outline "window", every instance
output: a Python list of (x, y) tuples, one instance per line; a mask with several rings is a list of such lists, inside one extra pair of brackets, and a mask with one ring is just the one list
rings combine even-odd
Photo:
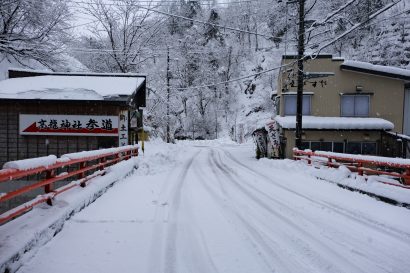
[(325, 151), (343, 153), (344, 151), (344, 143), (342, 142), (337, 142), (321, 141), (323, 142), (317, 141), (305, 141), (303, 142), (302, 143), (302, 149), (310, 149), (313, 151), (317, 151), (317, 150), (321, 151)]
[(333, 152), (339, 153), (343, 153), (344, 151), (344, 143), (342, 142), (334, 142), (333, 145)]
[(367, 117), (369, 116), (370, 104), (370, 96), (368, 95), (342, 95), (341, 98), (341, 116), (348, 117)]
[(361, 154), (361, 143), (359, 142), (349, 142), (348, 144), (347, 142), (346, 149), (346, 153), (351, 154)]
[(378, 154), (377, 153), (377, 143), (375, 142), (348, 142), (346, 148), (346, 153), (355, 154), (374, 155)]
[(318, 150), (321, 151), (332, 151), (332, 142), (313, 142), (312, 140), (311, 145), (311, 150), (314, 151)]
[(310, 142), (306, 142), (304, 140), (301, 144), (301, 150), (311, 149), (310, 148)]
[(367, 155), (376, 155), (377, 153), (377, 144), (374, 142), (365, 142), (367, 143), (362, 143), (362, 154)]
[[(291, 116), (296, 115), (297, 96), (295, 95), (288, 95), (284, 94), (284, 115)], [(303, 95), (303, 105), (302, 114), (305, 115), (310, 115), (311, 113), (311, 95)]]

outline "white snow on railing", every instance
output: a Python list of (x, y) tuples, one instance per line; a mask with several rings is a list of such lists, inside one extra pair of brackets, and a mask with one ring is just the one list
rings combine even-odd
[(96, 150), (73, 153), (62, 155), (59, 159), (55, 155), (51, 155), (43, 157), (33, 158), (14, 161), (7, 162), (3, 165), (3, 169), (15, 169), (23, 171), (33, 169), (40, 167), (47, 167), (56, 163), (61, 162), (67, 162), (71, 160), (98, 156), (106, 154), (116, 153), (120, 152), (134, 148), (139, 148), (139, 145), (129, 145), (127, 146)]
[(34, 169), (40, 167), (47, 167), (56, 163), (58, 158), (54, 155), (50, 155), (42, 157), (26, 159), (21, 160), (13, 161), (8, 162), (3, 165), (3, 169), (12, 169), (25, 170)]
[(78, 159), (92, 157), (103, 155), (105, 154), (116, 153), (134, 148), (134, 149), (140, 147), (137, 145), (129, 145), (127, 146), (120, 147), (114, 148), (110, 148), (97, 150), (87, 151), (65, 154), (61, 156), (62, 162), (65, 162), (68, 158), (69, 160)]
[(321, 155), (335, 157), (342, 158), (348, 160), (350, 159), (359, 160), (371, 161), (377, 163), (397, 164), (406, 165), (410, 165), (410, 159), (395, 158), (389, 157), (373, 156), (367, 155), (363, 155), (347, 154), (330, 152), (320, 151), (313, 152), (317, 155)]

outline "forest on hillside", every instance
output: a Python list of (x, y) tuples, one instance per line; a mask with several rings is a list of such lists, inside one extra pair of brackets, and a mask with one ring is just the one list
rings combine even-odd
[[(199, 138), (210, 139), (229, 134), (233, 139), (238, 135), (237, 129), (248, 135), (257, 125), (258, 121), (268, 118), (273, 114), (271, 95), (276, 89), (276, 82), (282, 54), (295, 54), (298, 40), (298, 1), (264, 0), (143, 0), (139, 1), (125, 0), (1, 0), (0, 11), (0, 60), (3, 66), (16, 65), (23, 67), (49, 69), (57, 71), (74, 71), (139, 73), (148, 75), (148, 106), (145, 110), (145, 125), (163, 138), (169, 125), (172, 138)], [(410, 0), (306, 0), (305, 33), (306, 54), (330, 53), (344, 58), (410, 69)], [(83, 23), (79, 18), (87, 18)]]

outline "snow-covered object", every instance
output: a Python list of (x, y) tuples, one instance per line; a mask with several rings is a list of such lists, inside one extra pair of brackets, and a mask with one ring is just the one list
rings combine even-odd
[[(36, 250), (54, 237), (63, 227), (66, 220), (92, 203), (103, 194), (116, 182), (121, 180), (134, 171), (137, 164), (135, 158), (117, 163), (109, 167), (105, 175), (92, 178), (87, 183), (87, 188), (76, 187), (57, 196), (53, 201), (56, 206), (41, 205), (37, 206), (30, 212), (12, 221), (0, 226), (0, 233), (5, 236), (0, 236), (0, 272), (5, 272), (7, 267), (10, 272), (15, 272), (25, 260), (21, 257), (32, 257)], [(69, 187), (75, 184), (79, 184), (81, 181), (73, 181), (64, 187)], [(43, 196), (40, 196), (29, 202), (34, 202)], [(12, 210), (6, 213), (12, 213)], [(53, 193), (47, 194), (51, 196)]]
[(55, 155), (51, 155), (43, 157), (33, 158), (14, 161), (7, 162), (3, 165), (3, 169), (8, 169), (27, 170), (34, 169), (40, 167), (47, 167), (54, 164), (58, 162), (67, 162), (71, 160), (84, 158), (91, 157), (99, 156), (104, 154), (115, 153), (123, 151), (134, 148), (139, 148), (139, 145), (128, 145), (123, 147), (103, 149), (90, 151), (85, 151), (74, 153), (66, 154), (61, 156), (61, 158), (57, 158)]
[(54, 155), (49, 155), (49, 156), (34, 158), (20, 160), (7, 162), (3, 165), (3, 169), (8, 169), (27, 170), (34, 169), (40, 167), (47, 167), (56, 163), (58, 158)]
[(396, 132), (389, 132), (387, 133), (393, 136), (397, 136), (396, 137), (408, 140), (410, 140), (410, 136), (402, 134), (400, 134)]
[(93, 157), (102, 155), (106, 154), (115, 153), (127, 150), (134, 148), (139, 148), (139, 145), (127, 145), (129, 146), (125, 146), (116, 148), (111, 148), (96, 150), (88, 151), (84, 151), (73, 153), (66, 154), (62, 155), (60, 159), (58, 159), (58, 161), (63, 162), (70, 160)]
[[(325, 117), (307, 116), (303, 116), (302, 125), (304, 129), (323, 129), (356, 130), (362, 129), (363, 130), (391, 130), (395, 127), (392, 122), (379, 118), (368, 118), (346, 117)], [(288, 129), (296, 129), (296, 116), (276, 116), (275, 119), (280, 125), (282, 127)]]
[(378, 65), (374, 65), (370, 63), (363, 62), (357, 61), (352, 61), (348, 60), (350, 61), (344, 61), (342, 65), (345, 66), (362, 69), (378, 72), (385, 73), (393, 74), (405, 77), (410, 77), (410, 70), (395, 67)]
[(315, 151), (315, 154), (319, 155), (335, 157), (342, 158), (347, 160), (352, 159), (356, 160), (369, 161), (379, 164), (387, 163), (388, 164), (392, 164), (409, 165), (410, 167), (410, 159), (395, 158), (365, 155), (346, 154), (340, 153), (329, 152), (321, 151)]
[(347, 167), (341, 166), (338, 168), (333, 168), (314, 163), (314, 166), (308, 165), (305, 160), (300, 160), (296, 161), (287, 159), (283, 160), (277, 160), (261, 159), (260, 162), (263, 166), (268, 167), (275, 172), (279, 171), (295, 175), (303, 175), (307, 177), (315, 177), (328, 182), (335, 183), (366, 192), (391, 199), (396, 201), (399, 203), (403, 203), (410, 204), (410, 199), (409, 190), (403, 188), (385, 184), (380, 182), (387, 182), (393, 184), (397, 183), (396, 180), (383, 176), (372, 175), (360, 176), (356, 173), (351, 172)]
[(102, 100), (106, 97), (110, 97), (122, 95), (130, 96), (144, 81), (144, 77), (110, 77), (94, 76), (69, 76), (53, 75), (30, 77), (8, 79), (0, 82), (0, 98), (21, 99), (45, 99), (68, 100)]

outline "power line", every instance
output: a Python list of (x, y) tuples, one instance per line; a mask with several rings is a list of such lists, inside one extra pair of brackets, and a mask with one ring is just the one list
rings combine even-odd
[(292, 64), (296, 62), (292, 62), (292, 63), (284, 65), (282, 65), (269, 69), (256, 73), (249, 75), (241, 77), (226, 81), (219, 82), (217, 83), (204, 85), (187, 87), (185, 88), (172, 88), (176, 90), (181, 90), (198, 89), (216, 86), (219, 85), (225, 84), (242, 80), (249, 78), (254, 77), (271, 72), (282, 68), (287, 66), (294, 65)]
[[(208, 22), (179, 15), (173, 14), (148, 7), (145, 7), (141, 5), (132, 3), (128, 6), (132, 6), (147, 10), (152, 12), (175, 18), (183, 19), (189, 21), (202, 24), (211, 26), (221, 28), (225, 30), (229, 30), (237, 32), (245, 33), (260, 36), (268, 39), (281, 38), (269, 35), (259, 33), (251, 31), (244, 30), (227, 26), (216, 24)], [(78, 4), (95, 5), (95, 3), (89, 3), (81, 1), (70, 1)], [(120, 4), (110, 3), (101, 3), (98, 5), (111, 6), (117, 6)]]

